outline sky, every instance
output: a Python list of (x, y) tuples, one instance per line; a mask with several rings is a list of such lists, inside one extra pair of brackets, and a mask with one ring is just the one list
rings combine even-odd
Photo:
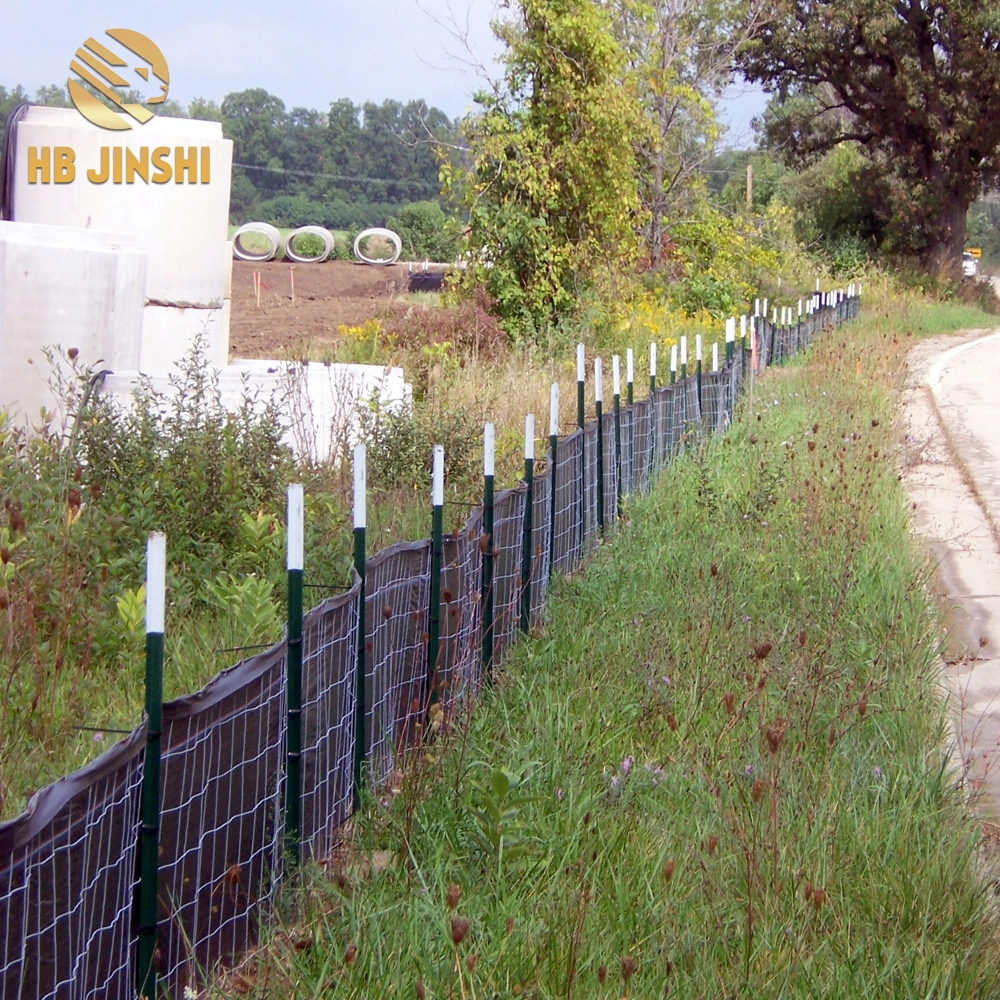
[[(325, 109), (331, 101), (346, 96), (354, 101), (423, 98), (454, 118), (468, 109), (481, 82), (472, 64), (491, 69), (498, 47), (489, 28), (495, 0), (287, 0), (282, 4), (252, 0), (174, 0), (168, 5), (134, 5), (123, 15), (121, 2), (47, 0), (43, 4), (6, 4), (0, 36), (0, 84), (9, 88), (19, 83), (31, 92), (50, 83), (65, 84), (74, 51), (90, 36), (100, 39), (106, 28), (127, 27), (144, 33), (157, 43), (171, 68), (170, 97), (185, 104), (197, 96), (220, 101), (229, 92), (260, 86), (282, 98), (286, 105)], [(745, 146), (751, 142), (750, 119), (763, 110), (764, 97), (757, 89), (735, 86), (720, 107), (721, 118), (730, 126), (724, 145)]]

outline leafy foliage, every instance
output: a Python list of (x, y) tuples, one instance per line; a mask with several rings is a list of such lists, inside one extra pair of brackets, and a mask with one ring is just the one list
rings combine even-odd
[(411, 204), (400, 209), (388, 219), (387, 226), (398, 234), (402, 240), (404, 258), (449, 262), (455, 259), (459, 246), (459, 230), (454, 220), (450, 219), (435, 200)]
[(928, 269), (957, 274), (966, 235), (968, 206), (1000, 175), (1000, 26), (995, 6), (975, 0), (942, 0), (934, 5), (918, 0), (825, 0), (820, 17), (812, 0), (768, 0), (761, 28), (744, 47), (740, 59), (746, 76), (776, 91), (779, 97), (766, 126), (771, 140), (805, 162), (845, 141), (856, 141), (891, 184), (893, 244), (897, 250), (919, 254)]
[(497, 25), (496, 32), (506, 46), (506, 70), (502, 88), (476, 97), (482, 110), (464, 122), (471, 153), (468, 169), (456, 172), (446, 163), (443, 172), (447, 188), (462, 201), (469, 214), (469, 281), (484, 283), (508, 329), (516, 335), (536, 334), (575, 310), (577, 295), (604, 267), (626, 267), (637, 258), (642, 211), (638, 196), (634, 147), (644, 126), (637, 98), (628, 84), (621, 49), (614, 38), (607, 10), (593, 0), (518, 0), (510, 5), (517, 19)]

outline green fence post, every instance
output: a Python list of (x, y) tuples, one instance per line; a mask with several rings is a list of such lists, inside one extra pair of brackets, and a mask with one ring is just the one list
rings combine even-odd
[(653, 468), (654, 464), (656, 425), (656, 410), (655, 394), (657, 371), (657, 343), (653, 340), (649, 346), (650, 371), (649, 384), (649, 446), (647, 456), (647, 490), (652, 491)]
[(484, 482), (481, 585), (481, 598), (482, 616), (481, 631), (482, 663), (486, 684), (492, 683), (494, 639), (494, 622), (493, 617), (494, 605), (493, 582), (494, 558), (494, 486), (495, 464), (494, 424), (486, 423), (484, 429)]
[(634, 403), (634, 354), (632, 348), (627, 348), (626, 353), (626, 397), (627, 405), (631, 407)]
[(432, 450), (432, 473), (431, 496), (432, 508), (430, 577), (428, 619), (428, 635), (424, 706), (425, 713), (429, 713), (430, 706), (438, 701), (436, 678), (439, 657), (441, 586), (443, 555), (444, 456), (443, 446), (435, 445)]
[(550, 581), (554, 572), (557, 499), (556, 491), (557, 477), (557, 461), (559, 418), (559, 383), (552, 383), (550, 390), (549, 444), (551, 457), (550, 486), (550, 520), (548, 577)]
[(535, 432), (533, 414), (528, 414), (525, 419), (524, 465), (525, 503), (522, 530), (521, 592), (520, 599), (520, 626), (522, 633), (528, 634), (530, 626), (532, 561), (533, 549), (533, 506), (534, 494), (533, 479)]
[(577, 346), (577, 426), (581, 432), (579, 442), (578, 491), (578, 502), (579, 553), (582, 560), (584, 550), (586, 509), (585, 482), (585, 437), (583, 431), (585, 424), (585, 347), (580, 342)]
[(603, 403), (603, 385), (602, 358), (596, 357), (594, 363), (595, 385), (595, 408), (597, 424), (597, 441), (596, 472), (597, 494), (596, 499), (598, 530), (602, 536), (604, 532), (604, 462)]
[(686, 335), (682, 335), (680, 339), (680, 374), (681, 380), (687, 379), (687, 372), (688, 344)]
[(617, 517), (621, 518), (621, 506), (623, 495), (621, 451), (621, 405), (620, 382), (620, 359), (618, 355), (613, 355), (612, 361), (614, 421), (615, 431), (615, 469), (617, 506), (616, 513)]
[(146, 606), (145, 617), (146, 633), (145, 688), (146, 740), (144, 757), (141, 796), (140, 869), (137, 983), (139, 996), (151, 1000), (157, 997), (157, 976), (154, 960), (158, 935), (158, 885), (160, 806), (160, 783), (165, 593), (166, 537), (157, 531), (148, 537), (146, 563)]
[(302, 661), (303, 576), (304, 564), (304, 492), (301, 484), (291, 484), (287, 491), (287, 625), (286, 648), (286, 692), (287, 714), (285, 795), (285, 850), (293, 866), (299, 866), (301, 854)]
[(703, 359), (703, 339), (701, 334), (696, 334), (696, 371), (697, 393), (699, 416), (700, 419), (703, 413), (702, 398), (702, 381)]
[(672, 385), (676, 384), (678, 361), (678, 344), (671, 345), (670, 362), (670, 384)]
[(359, 444), (354, 447), (353, 460), (354, 502), (353, 506), (354, 524), (354, 565), (360, 580), (357, 614), (357, 637), (355, 663), (354, 708), (354, 719), (353, 800), (355, 809), (360, 808), (364, 761), (366, 757), (365, 735), (366, 721), (365, 689), (366, 683), (366, 503), (366, 445)]

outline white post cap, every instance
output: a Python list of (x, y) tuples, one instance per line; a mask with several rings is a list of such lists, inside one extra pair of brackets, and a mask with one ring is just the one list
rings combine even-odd
[(551, 386), (550, 391), (550, 413), (549, 430), (550, 436), (557, 436), (559, 427), (559, 384), (554, 382)]
[(354, 447), (353, 462), (354, 484), (354, 529), (361, 529), (366, 528), (366, 449), (364, 444), (359, 444)]
[(149, 535), (147, 543), (145, 625), (147, 633), (163, 634), (165, 622), (165, 577), (166, 555), (166, 536), (161, 532), (154, 532)]
[(444, 448), (440, 445), (434, 445), (432, 452), (432, 507), (443, 507), (444, 501)]
[(535, 456), (535, 430), (534, 415), (529, 413), (525, 418), (525, 432), (524, 455), (526, 460), (533, 460)]
[(302, 570), (304, 566), (304, 492), (302, 484), (289, 484), (287, 491), (287, 532), (286, 536), (287, 558), (287, 570)]
[(484, 427), (484, 477), (493, 477), (495, 474), (495, 442), (494, 427), (493, 423), (486, 423)]

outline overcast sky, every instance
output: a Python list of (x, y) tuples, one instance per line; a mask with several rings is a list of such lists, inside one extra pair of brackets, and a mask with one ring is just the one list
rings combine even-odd
[[(171, 69), (171, 97), (185, 104), (196, 95), (220, 101), (227, 92), (260, 86), (284, 99), (286, 105), (325, 109), (333, 99), (349, 96), (353, 101), (422, 98), (454, 117), (466, 110), (477, 87), (476, 73), (461, 60), (473, 61), (443, 24), (457, 22), (477, 60), (489, 67), (497, 50), (489, 25), (494, 0), (287, 0), (283, 3), (244, 0), (177, 0), (165, 5), (124, 5), (106, 0), (46, 0), (40, 3), (11, 3), (5, 4), (0, 35), (0, 84), (10, 87), (19, 83), (32, 92), (45, 83), (65, 84), (74, 50), (90, 35), (100, 39), (107, 27), (127, 27), (145, 33), (159, 45)], [(722, 116), (732, 126), (726, 144), (748, 145), (750, 118), (763, 109), (763, 97), (758, 91), (739, 88), (723, 105)]]

